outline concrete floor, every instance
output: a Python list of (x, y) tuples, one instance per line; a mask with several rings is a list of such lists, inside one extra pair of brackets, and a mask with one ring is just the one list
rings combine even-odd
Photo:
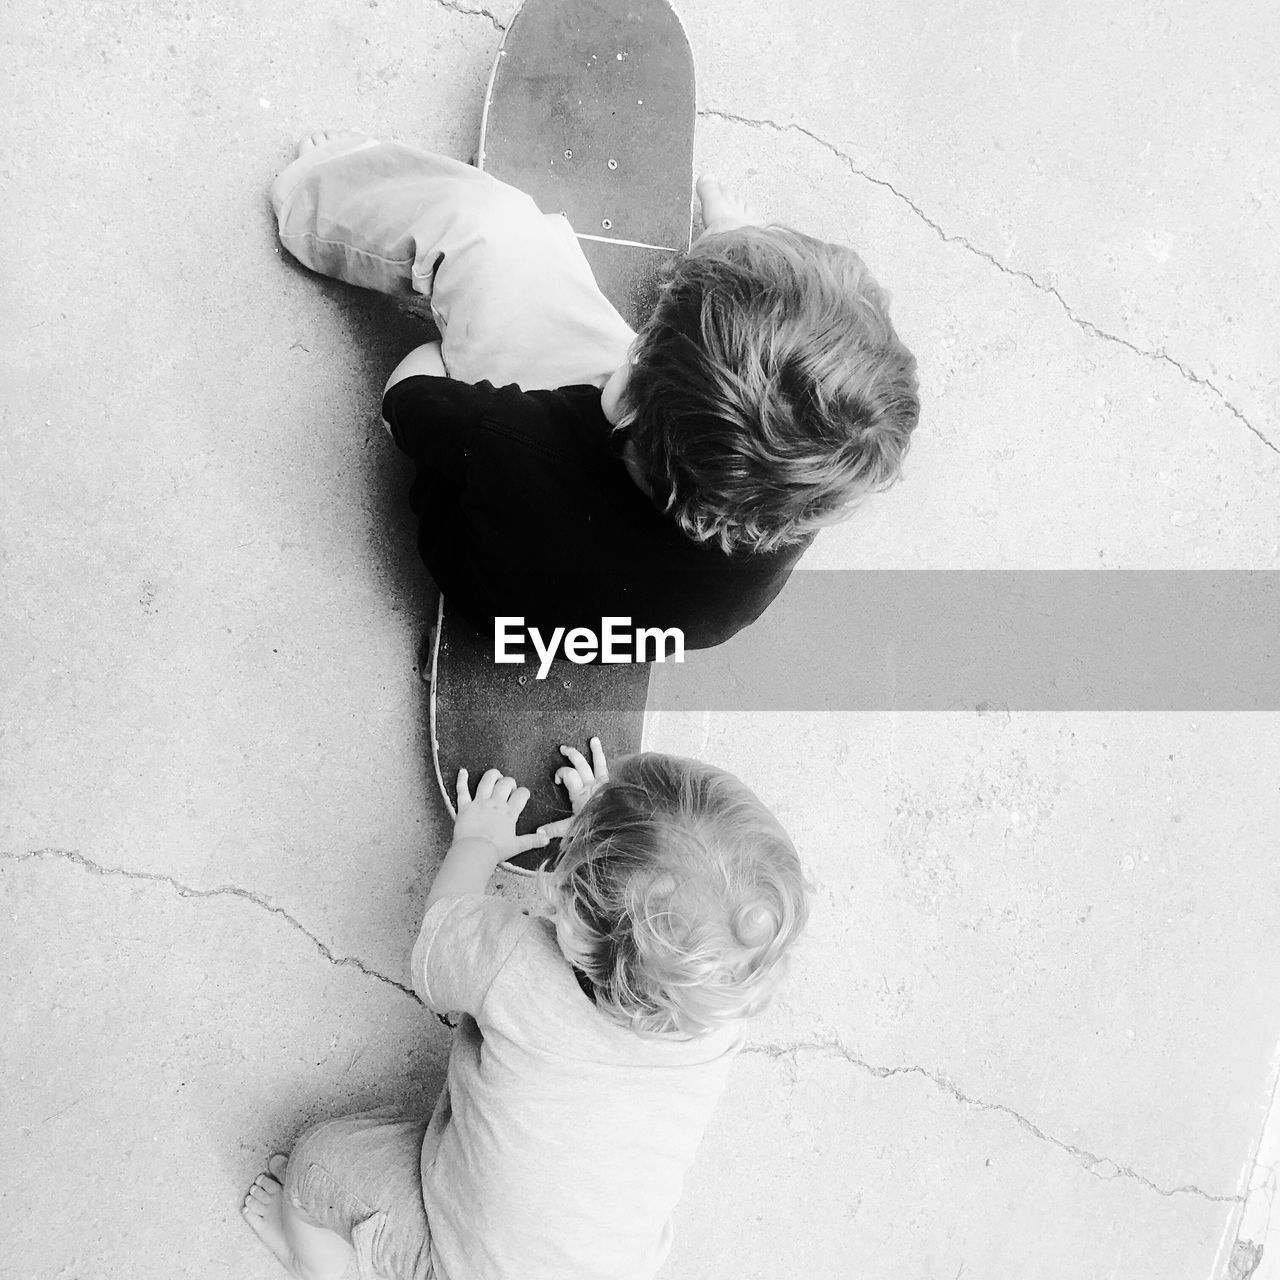
[[(471, 154), (488, 67), (514, 4), (400, 0), (282, 6), (251, 0), (60, 6), (20, 0), (6, 9), (3, 160), (3, 589), (0, 888), (5, 1034), (0, 1039), (0, 1276), (29, 1280), (276, 1275), (237, 1213), (261, 1163), (314, 1116), (388, 1100), (431, 1103), (448, 1049), (444, 1032), (405, 989), (408, 950), (446, 827), (430, 774), (415, 647), (433, 599), (402, 512), (405, 471), (377, 424), (377, 390), (416, 333), (381, 304), (299, 270), (276, 249), (265, 189), (306, 129), (336, 123)], [(1280, 735), (1275, 714), (662, 714), (649, 724), (650, 746), (699, 753), (739, 772), (776, 806), (801, 846), (817, 888), (814, 924), (790, 986), (739, 1067), (688, 1183), (668, 1276), (944, 1280), (1239, 1280), (1280, 1276), (1280, 1239), (1268, 1215), (1280, 1138), (1263, 1135), (1280, 1042)], [(1270, 5), (921, 3), (898, 6), (679, 0), (699, 67), (698, 156), (772, 217), (857, 245), (893, 294), (896, 323), (920, 359), (927, 410), (905, 483), (817, 541), (808, 568), (1279, 568), (1280, 40)]]

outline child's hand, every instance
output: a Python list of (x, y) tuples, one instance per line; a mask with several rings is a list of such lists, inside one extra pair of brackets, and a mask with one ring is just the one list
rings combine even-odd
[(698, 179), (696, 188), (702, 211), (705, 232), (712, 234), (741, 227), (758, 225), (758, 218), (746, 205), (730, 192), (726, 190), (714, 176), (707, 174)]
[(457, 811), (453, 834), (454, 842), (471, 837), (485, 840), (497, 847), (501, 862), (533, 849), (545, 847), (551, 839), (541, 832), (517, 836), (515, 826), (530, 797), (529, 789), (518, 786), (515, 780), (495, 768), (485, 771), (477, 785), (474, 798), (470, 795), (467, 769), (459, 770), (456, 789)]
[[(569, 796), (574, 817), (580, 812), (590, 797), (608, 778), (607, 763), (599, 737), (592, 737), (590, 741), (591, 763), (576, 749), (562, 745), (559, 751), (570, 761), (570, 765), (561, 767), (555, 774), (555, 781), (564, 786)], [(538, 834), (550, 839), (562, 837), (572, 824), (572, 817), (538, 827)]]

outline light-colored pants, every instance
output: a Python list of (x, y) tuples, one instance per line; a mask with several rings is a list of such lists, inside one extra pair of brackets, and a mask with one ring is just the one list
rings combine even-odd
[(516, 383), (526, 390), (587, 383), (602, 385), (624, 361), (634, 333), (600, 291), (564, 215), (542, 214), (529, 196), (469, 165), (398, 143), (348, 135), (308, 150), (284, 170), (270, 190), (283, 245), (307, 267), (347, 282), (395, 296), (421, 295), (442, 334), (442, 356), (450, 376), (469, 382)]
[(334, 1232), (351, 1243), (355, 1256), (342, 1280), (432, 1280), (434, 1272), (430, 1256), (430, 1232), (422, 1195), (421, 1160), (427, 1120), (403, 1117), (386, 1107), (331, 1119), (312, 1126), (301, 1135), (290, 1154), (284, 1182), (284, 1194), (313, 1223)]

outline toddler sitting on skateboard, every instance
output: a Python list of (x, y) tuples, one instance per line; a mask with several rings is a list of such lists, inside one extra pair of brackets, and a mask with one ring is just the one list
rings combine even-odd
[(495, 769), (483, 774), (472, 799), (464, 771), (457, 780), (458, 812), (451, 845), (433, 882), (412, 961), (414, 987), (429, 1009), (460, 1014), (444, 1088), (430, 1121), (378, 1112), (329, 1120), (305, 1132), (287, 1158), (275, 1155), (244, 1201), (248, 1223), (293, 1276), (315, 1280), (355, 1273), (389, 1279), (582, 1280), (652, 1276), (671, 1247), (671, 1220), (684, 1176), (743, 1040), (743, 1022), (768, 1003), (807, 915), (804, 879), (794, 848), (775, 818), (737, 778), (703, 763), (662, 755), (630, 756), (609, 779), (598, 740), (592, 740), (592, 762), (569, 750), (572, 766), (561, 771), (575, 807), (560, 859), (542, 878), (546, 913), (532, 916), (484, 889), (496, 863), (541, 842), (514, 830), (529, 793)]
[(411, 500), (419, 521), (419, 551), (450, 605), (487, 633), (497, 615), (524, 616), (527, 626), (599, 629), (604, 616), (629, 617), (636, 627), (681, 628), (687, 648), (715, 646), (761, 615), (817, 531), (896, 479), (919, 413), (914, 359), (893, 330), (884, 295), (853, 250), (777, 226), (761, 227), (710, 178), (698, 184), (707, 232), (675, 264), (652, 317), (636, 335), (598, 289), (567, 220), (540, 212), (529, 197), (473, 167), (409, 147), (356, 134), (321, 132), (307, 139), (271, 189), (282, 244), (304, 264), (342, 280), (428, 303), (442, 340), (411, 352), (388, 382), (381, 411), (398, 445), (417, 465)]

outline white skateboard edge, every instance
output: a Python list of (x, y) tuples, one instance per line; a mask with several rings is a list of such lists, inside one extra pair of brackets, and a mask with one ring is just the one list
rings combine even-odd
[[(434, 630), (431, 642), (429, 685), (429, 730), (433, 768), (439, 791), (451, 818), (456, 820), (457, 814), (455, 794), (443, 776), (440, 759), (438, 728), (437, 682), (440, 645), (443, 632), (445, 599), (442, 592), (438, 598)], [(506, 861), (499, 863), (499, 868), (514, 875), (532, 878), (537, 872)]]

